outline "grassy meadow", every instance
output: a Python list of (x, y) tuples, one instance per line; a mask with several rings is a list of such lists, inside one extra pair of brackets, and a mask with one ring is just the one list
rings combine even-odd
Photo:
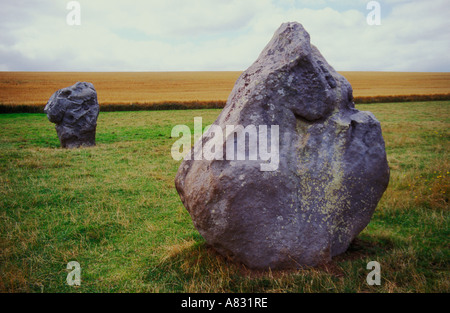
[[(391, 171), (390, 183), (369, 225), (352, 244), (347, 252), (333, 259), (331, 263), (315, 268), (286, 271), (252, 271), (239, 264), (230, 263), (209, 248), (194, 227), (174, 188), (174, 177), (180, 163), (171, 159), (170, 149), (175, 140), (170, 135), (173, 125), (185, 124), (193, 129), (193, 117), (202, 116), (205, 125), (214, 121), (221, 110), (150, 111), (132, 112), (103, 112), (99, 115), (96, 147), (71, 150), (61, 149), (54, 127), (43, 114), (0, 114), (0, 292), (450, 292), (449, 264), (450, 122), (450, 101), (357, 105), (358, 109), (372, 111), (381, 122)], [(81, 266), (81, 287), (70, 287), (66, 283), (68, 261), (78, 261)], [(368, 261), (378, 261), (381, 266), (381, 286), (369, 286), (366, 282)], [(60, 87), (72, 84), (64, 81)]]

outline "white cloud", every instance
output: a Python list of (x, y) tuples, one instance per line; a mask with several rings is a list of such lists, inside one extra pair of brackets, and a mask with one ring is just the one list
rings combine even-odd
[(233, 0), (229, 1), (211, 0), (154, 0), (114, 1), (98, 0), (94, 1), (80, 0), (82, 26), (67, 26), (66, 21), (66, 2), (53, 0), (33, 1), (0, 1), (0, 70), (7, 70), (146, 71), (181, 70), (244, 70), (254, 61), (281, 23), (289, 21), (300, 21), (310, 34), (313, 44), (317, 45), (328, 61), (338, 70), (446, 71), (450, 71), (448, 30), (450, 25), (448, 19), (449, 7), (446, 0), (423, 1), (389, 0), (380, 1), (382, 8), (382, 25), (370, 27), (366, 22), (365, 0), (352, 1), (268, 0)]

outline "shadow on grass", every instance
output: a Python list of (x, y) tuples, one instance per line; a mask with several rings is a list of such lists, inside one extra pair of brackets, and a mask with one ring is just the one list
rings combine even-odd
[(340, 262), (356, 260), (361, 260), (377, 256), (381, 256), (387, 253), (395, 247), (394, 241), (390, 238), (384, 235), (360, 235), (359, 237), (355, 238), (348, 248), (346, 252), (333, 258), (333, 262)]
[(345, 276), (345, 267), (352, 266), (359, 267), (365, 267), (367, 260), (378, 259), (389, 252), (395, 245), (393, 241), (386, 237), (364, 235), (354, 240), (346, 252), (333, 258), (331, 262), (312, 268), (305, 268), (285, 270), (261, 270), (249, 269), (245, 265), (234, 262), (224, 257), (203, 241), (192, 241), (182, 246), (177, 246), (166, 254), (157, 265), (148, 271), (145, 280), (164, 286), (162, 291), (169, 292), (284, 292), (283, 285), (294, 286), (293, 291), (306, 291), (297, 286), (297, 282), (316, 277), (327, 277), (337, 280)]

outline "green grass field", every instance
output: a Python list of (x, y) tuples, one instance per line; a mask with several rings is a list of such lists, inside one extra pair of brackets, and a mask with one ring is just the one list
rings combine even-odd
[[(205, 125), (214, 121), (221, 110), (103, 112), (99, 115), (96, 147), (71, 150), (61, 150), (54, 127), (43, 114), (0, 114), (0, 292), (450, 292), (449, 269), (450, 101), (359, 105), (358, 109), (372, 111), (381, 122), (391, 171), (391, 181), (369, 225), (357, 238), (346, 253), (333, 259), (331, 263), (315, 268), (290, 271), (251, 271), (241, 265), (229, 263), (209, 248), (194, 227), (174, 188), (174, 179), (179, 163), (171, 159), (170, 148), (176, 139), (170, 137), (172, 126), (184, 123), (192, 128), (194, 116), (202, 116)], [(81, 266), (81, 286), (73, 287), (66, 284), (68, 261), (78, 261)], [(369, 286), (366, 282), (368, 261), (378, 261), (381, 266), (381, 286)]]

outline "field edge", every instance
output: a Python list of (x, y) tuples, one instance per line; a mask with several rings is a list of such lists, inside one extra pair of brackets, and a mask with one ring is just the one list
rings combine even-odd
[[(221, 109), (226, 105), (226, 101), (222, 100), (211, 100), (209, 101), (170, 101), (135, 103), (100, 103), (100, 111), (104, 112), (125, 111), (142, 111), (165, 110), (176, 110), (199, 109)], [(397, 102), (413, 102), (436, 101), (445, 101), (450, 100), (450, 93), (446, 94), (412, 95), (377, 96), (354, 97), (354, 104), (386, 103)], [(5, 113), (44, 113), (45, 104), (34, 105), (26, 104), (6, 104), (0, 103), (0, 114)]]

